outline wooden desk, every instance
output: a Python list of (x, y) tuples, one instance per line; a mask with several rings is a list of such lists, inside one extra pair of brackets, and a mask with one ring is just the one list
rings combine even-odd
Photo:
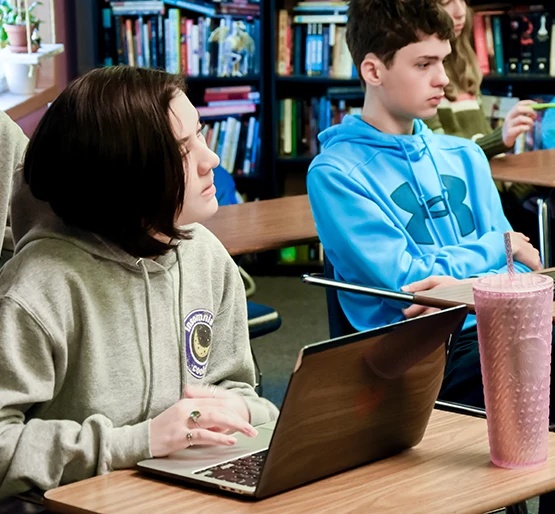
[(316, 229), (307, 195), (300, 195), (233, 205), (221, 206), (215, 216), (203, 224), (219, 238), (231, 255), (236, 255), (276, 249), (318, 241)]
[(539, 187), (555, 188), (555, 150), (538, 150), (515, 155), (509, 155), (493, 158), (490, 162), (491, 170), (493, 178), (497, 180), (527, 184)]
[(184, 512), (240, 514), (245, 513), (282, 513), (365, 512), (426, 514), (481, 513), (518, 502), (555, 489), (555, 433), (549, 433), (549, 456), (547, 464), (537, 470), (509, 470), (497, 468), (490, 463), (485, 420), (441, 411), (434, 411), (423, 441), (415, 448), (400, 455), (331, 477), (259, 502), (237, 499), (148, 478), (135, 471), (120, 471), (51, 490), (45, 494), (47, 508), (54, 512), (75, 514), (79, 513), (128, 514), (142, 512), (180, 513)]
[[(451, 302), (455, 305), (465, 304), (469, 308), (469, 312), (475, 314), (474, 297), (473, 299), (472, 283), (462, 283), (464, 284), (448, 287), (443, 287), (427, 291), (419, 292), (417, 297), (422, 297)], [(542, 271), (542, 273), (548, 274), (555, 278), (555, 268), (549, 268)], [(553, 307), (553, 321), (555, 324), (555, 301)]]
[(538, 198), (538, 219), (540, 239), (540, 254), (545, 267), (552, 265), (552, 261), (550, 248), (551, 242), (550, 216), (548, 203), (546, 199), (555, 185), (555, 150), (539, 150), (516, 155), (509, 155), (492, 159), (490, 163), (493, 178), (497, 180), (526, 184), (549, 189)]

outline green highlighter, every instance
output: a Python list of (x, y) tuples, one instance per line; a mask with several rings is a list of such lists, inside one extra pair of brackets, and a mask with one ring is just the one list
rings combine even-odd
[(555, 108), (555, 103), (534, 103), (536, 104), (531, 104), (530, 107), (534, 110), (544, 110), (552, 108)]

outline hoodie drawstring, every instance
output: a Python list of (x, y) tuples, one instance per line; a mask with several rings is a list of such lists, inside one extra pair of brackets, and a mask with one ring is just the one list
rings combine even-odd
[[(445, 245), (437, 228), (434, 223), (431, 211), (430, 211), (420, 184), (416, 176), (413, 168), (411, 164), (411, 160), (407, 150), (402, 140), (399, 140), (400, 145), (405, 155), (407, 164), (413, 178), (413, 180), (416, 185), (418, 197), (426, 212), (431, 226), (435, 236), (435, 240), (443, 247)], [(442, 189), (443, 189), (443, 184), (441, 178), (438, 174)], [(446, 209), (448, 206), (446, 203)], [(436, 170), (437, 173), (437, 167)]]
[(186, 385), (186, 371), (185, 367), (186, 357), (186, 352), (185, 335), (184, 324), (185, 316), (183, 302), (183, 293), (184, 275), (182, 258), (177, 246), (175, 250), (177, 256), (179, 275), (179, 294), (180, 338), (179, 344), (180, 366), (181, 390), (180, 394), (184, 393)]
[(149, 365), (149, 370), (147, 376), (147, 395), (146, 404), (144, 408), (143, 419), (149, 419), (151, 409), (154, 375), (153, 350), (153, 336), (152, 315), (151, 304), (150, 283), (146, 266), (142, 258), (136, 261), (136, 263), (141, 269), (145, 285), (146, 305), (146, 309), (148, 328), (148, 343)]
[[(141, 268), (143, 279), (145, 284), (146, 306), (148, 329), (149, 370), (146, 376), (147, 384), (147, 397), (142, 419), (149, 419), (152, 405), (154, 374), (153, 349), (153, 333), (152, 314), (150, 284), (148, 272), (143, 259), (136, 260), (136, 264)], [(179, 298), (178, 302), (179, 308), (179, 317), (180, 335), (178, 343), (178, 347), (180, 367), (180, 387), (179, 396), (181, 397), (185, 389), (186, 383), (185, 363), (186, 359), (184, 329), (183, 322), (185, 318), (184, 314), (183, 299), (183, 285), (184, 281), (183, 274), (183, 265), (181, 255), (176, 247), (179, 275)]]
[(453, 218), (450, 205), (448, 201), (448, 191), (444, 184), (438, 169), (436, 162), (430, 149), (426, 141), (424, 136), (422, 136), (422, 140), (425, 147), (429, 155), (435, 170), (441, 189), (441, 193), (442, 197), (445, 207), (449, 212), (449, 218), (452, 228), (454, 234), (458, 245), (461, 243), (459, 236), (458, 231)]

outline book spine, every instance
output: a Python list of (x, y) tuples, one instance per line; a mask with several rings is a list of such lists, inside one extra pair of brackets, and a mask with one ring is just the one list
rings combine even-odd
[(259, 135), (260, 127), (260, 123), (257, 119), (254, 127), (254, 131), (252, 147), (252, 154), (250, 166), (251, 165), (250, 174), (255, 174), (257, 169), (257, 165), (258, 155), (260, 140)]
[(503, 40), (501, 20), (500, 15), (492, 16), (493, 39), (494, 41), (495, 67), (495, 69), (498, 74), (503, 75), (504, 73), (504, 61)]
[(143, 20), (141, 15), (135, 21), (135, 40), (136, 56), (137, 66), (141, 67), (145, 67), (143, 52), (142, 27)]
[(256, 104), (252, 103), (242, 105), (226, 106), (212, 107), (208, 107), (202, 106), (197, 108), (200, 117), (210, 117), (228, 115), (241, 114), (255, 112), (256, 110)]
[(187, 18), (182, 16), (180, 20), (179, 35), (180, 33), (180, 68), (182, 73), (187, 72), (188, 74), (188, 53), (187, 30)]
[(287, 74), (287, 51), (286, 47), (287, 31), (287, 23), (288, 13), (285, 9), (281, 9), (278, 13), (278, 42), (277, 69), (277, 74), (283, 76)]
[(102, 22), (104, 41), (103, 40), (104, 48), (103, 46), (104, 55), (103, 62), (105, 66), (110, 66), (114, 64), (113, 53), (113, 48), (115, 47), (113, 39), (112, 14), (111, 9), (105, 7), (102, 11)]
[(484, 75), (488, 75), (490, 71), (487, 48), (484, 19), (483, 15), (479, 14), (475, 14), (473, 18), (474, 42), (479, 65), (481, 70)]
[(130, 66), (136, 66), (135, 53), (135, 49), (132, 25), (132, 20), (129, 18), (125, 20), (125, 32), (127, 52), (127, 61)]
[(151, 54), (150, 49), (151, 51), (151, 43), (150, 38), (151, 34), (149, 22), (147, 21), (143, 23), (141, 28), (142, 32), (143, 50), (145, 64), (144, 65), (149, 68), (152, 66)]
[(250, 100), (254, 101), (258, 101), (260, 98), (260, 93), (256, 91), (254, 92), (247, 92), (233, 93), (235, 92), (209, 93), (205, 92), (203, 98), (206, 103), (218, 101)]

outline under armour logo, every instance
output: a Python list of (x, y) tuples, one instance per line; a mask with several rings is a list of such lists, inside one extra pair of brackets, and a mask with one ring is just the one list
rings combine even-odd
[[(467, 195), (466, 183), (460, 178), (449, 175), (441, 175), (442, 180), (448, 192), (448, 206), (441, 195), (429, 199), (426, 203), (432, 218), (440, 218), (448, 216), (451, 211), (455, 217), (462, 236), (467, 236), (476, 230), (471, 209), (463, 203)], [(434, 244), (433, 238), (427, 226), (426, 221), (429, 217), (426, 207), (420, 203), (411, 186), (406, 181), (391, 194), (391, 198), (397, 206), (413, 215), (407, 224), (406, 229), (417, 244)]]

